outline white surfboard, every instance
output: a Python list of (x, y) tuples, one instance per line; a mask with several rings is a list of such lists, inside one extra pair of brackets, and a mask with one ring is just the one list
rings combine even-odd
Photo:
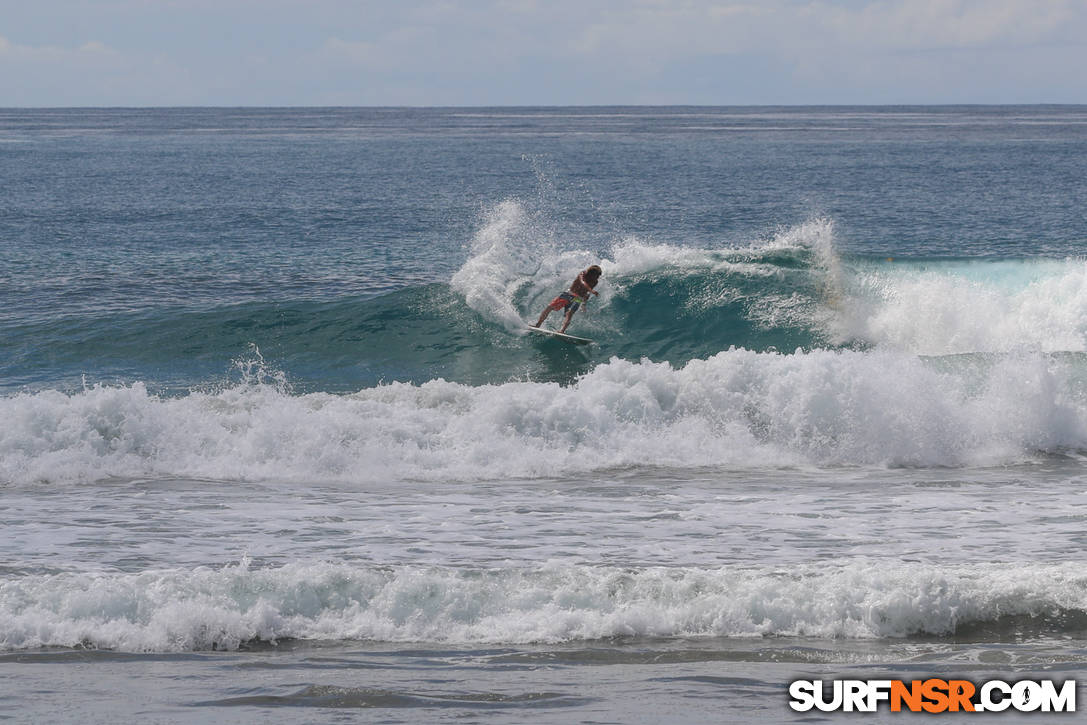
[(542, 328), (527, 326), (527, 329), (538, 334), (544, 335), (563, 340), (574, 344), (583, 345), (592, 343), (592, 339), (574, 336)]

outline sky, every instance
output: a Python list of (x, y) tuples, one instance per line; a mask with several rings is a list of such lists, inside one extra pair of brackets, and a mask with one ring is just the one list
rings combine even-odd
[(0, 0), (0, 107), (113, 106), (331, 106), (736, 105), (1012, 103), (1087, 103), (1087, 0), (394, 0)]

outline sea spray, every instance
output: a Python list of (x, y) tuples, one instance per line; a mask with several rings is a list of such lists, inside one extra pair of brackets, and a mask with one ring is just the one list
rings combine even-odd
[(521, 315), (513, 304), (513, 296), (519, 285), (540, 266), (541, 241), (532, 234), (535, 228), (521, 203), (510, 200), (497, 205), (488, 214), (482, 226), (472, 240), (469, 259), (453, 276), (450, 283), (452, 288), (463, 296), (468, 306), (486, 318), (499, 323), (509, 330), (519, 330), (525, 326)]

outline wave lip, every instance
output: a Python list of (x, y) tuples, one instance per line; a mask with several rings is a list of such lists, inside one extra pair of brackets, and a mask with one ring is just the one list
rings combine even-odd
[(330, 563), (255, 569), (246, 561), (220, 569), (153, 571), (137, 574), (61, 574), (28, 577), (0, 584), (0, 649), (21, 650), (48, 647), (85, 647), (137, 652), (236, 649), (251, 643), (293, 639), (465, 643), (551, 643), (619, 637), (797, 637), (859, 639), (954, 635), (958, 630), (975, 630), (1016, 617), (1039, 619), (1054, 633), (1082, 636), (1087, 628), (1087, 583), (1080, 564), (944, 566), (864, 560), (787, 570), (768, 568), (628, 568), (554, 565), (530, 569), (472, 570), (430, 567), (361, 568)]

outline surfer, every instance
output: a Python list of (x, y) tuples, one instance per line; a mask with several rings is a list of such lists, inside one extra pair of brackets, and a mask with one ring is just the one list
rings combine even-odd
[(599, 293), (594, 290), (602, 273), (601, 267), (592, 265), (579, 274), (570, 286), (569, 291), (562, 293), (548, 304), (533, 327), (539, 328), (548, 316), (551, 311), (566, 308), (565, 319), (558, 333), (564, 333), (570, 323), (572, 316), (587, 300), (590, 294), (598, 296)]

